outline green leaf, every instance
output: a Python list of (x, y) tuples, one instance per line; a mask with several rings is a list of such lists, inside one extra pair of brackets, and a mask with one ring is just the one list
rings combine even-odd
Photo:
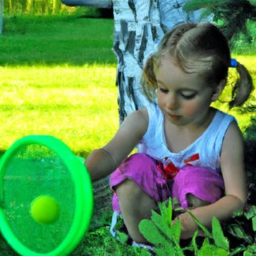
[(170, 246), (167, 248), (168, 247), (164, 248), (165, 247), (161, 248), (155, 248), (155, 250), (154, 250), (156, 254), (156, 255), (161, 256), (175, 255), (176, 256), (184, 256), (184, 254), (181, 254), (177, 253), (176, 249), (173, 247)]
[(203, 231), (207, 237), (212, 238), (212, 235), (211, 234), (206, 227), (201, 224), (201, 223), (195, 216), (191, 211), (188, 211), (189, 215), (190, 214), (197, 224)]
[(251, 252), (252, 255), (255, 255), (256, 253), (256, 245), (254, 244), (251, 245), (246, 248), (246, 251)]
[(197, 256), (207, 256), (214, 255), (212, 254), (216, 247), (210, 244), (209, 239), (207, 238), (205, 238), (203, 243), (200, 249), (201, 250), (198, 250)]
[(192, 241), (192, 245), (194, 250), (194, 254), (197, 255), (198, 249), (197, 243), (196, 242), (196, 238), (198, 234), (198, 230), (196, 230), (193, 236)]
[(219, 256), (227, 256), (231, 254), (225, 250), (221, 248), (216, 248), (213, 253), (214, 256), (218, 255)]
[(215, 245), (211, 244), (210, 243), (208, 238), (205, 238), (205, 239), (201, 248), (197, 253), (196, 255), (199, 256), (217, 256), (215, 255), (221, 256), (225, 256), (229, 255), (229, 252), (226, 251), (221, 248), (217, 248)]
[(180, 242), (181, 230), (180, 220), (178, 220), (172, 225), (171, 232), (171, 237), (176, 245), (179, 245)]
[(256, 231), (256, 217), (255, 215), (252, 219), (253, 232), (254, 231)]
[(256, 6), (256, 0), (247, 0), (249, 1), (251, 5)]
[(154, 221), (146, 220), (142, 220), (139, 225), (139, 228), (144, 237), (151, 243), (155, 245), (155, 251), (157, 255), (167, 255), (184, 256), (182, 249), (180, 247), (179, 243), (176, 245), (169, 239), (163, 236), (163, 234), (153, 222)]
[(183, 10), (186, 12), (194, 11), (199, 9), (206, 8), (211, 8), (215, 6), (217, 6), (229, 1), (230, 0), (207, 0), (209, 1), (203, 0), (192, 0), (188, 2), (183, 6)]
[(213, 217), (212, 222), (212, 233), (214, 241), (216, 246), (222, 248), (224, 250), (229, 251), (229, 243), (227, 239), (224, 235), (222, 229), (222, 228), (219, 221), (216, 217)]
[(255, 215), (256, 217), (256, 206), (253, 205), (250, 209), (244, 212), (245, 217), (248, 219), (250, 219), (254, 217)]
[[(168, 224), (163, 216), (156, 213), (157, 212), (152, 211), (152, 216), (151, 218), (155, 225), (169, 238), (172, 236), (171, 228)], [(169, 220), (169, 223), (171, 223), (171, 220)]]
[(163, 245), (170, 244), (170, 242), (165, 239), (162, 234), (153, 222), (150, 220), (144, 219), (146, 220), (142, 220), (139, 225), (139, 229), (140, 231), (147, 240), (151, 243), (155, 245)]
[(238, 254), (245, 251), (245, 248), (243, 247), (239, 247), (234, 250), (232, 250), (232, 252), (231, 256), (238, 255), (236, 254), (240, 255), (242, 254)]
[(200, 19), (201, 21), (205, 19), (213, 14), (211, 9), (205, 9), (201, 12)]
[(232, 235), (239, 238), (243, 238), (244, 236), (244, 231), (239, 225), (235, 224), (231, 224), (230, 226), (229, 224), (228, 230)]
[(127, 235), (124, 233), (117, 231), (116, 230), (116, 235), (117, 235), (116, 239), (123, 244), (127, 244), (126, 243), (128, 239), (128, 235)]
[(171, 225), (172, 215), (173, 208), (172, 205), (172, 200), (170, 197), (169, 200), (167, 202), (163, 202), (158, 204), (160, 211), (161, 216), (163, 216), (163, 217), (168, 224)]
[(244, 251), (243, 256), (252, 256), (252, 253), (249, 251)]
[(228, 232), (233, 235), (233, 236), (244, 240), (249, 244), (253, 243), (253, 239), (248, 235), (246, 234), (244, 230), (240, 225), (236, 224), (232, 224), (228, 226)]
[(243, 210), (238, 210), (234, 212), (232, 216), (233, 218), (241, 216), (245, 213), (244, 212)]

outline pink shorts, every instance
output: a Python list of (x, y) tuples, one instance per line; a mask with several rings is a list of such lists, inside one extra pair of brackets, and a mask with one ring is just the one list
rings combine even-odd
[(212, 203), (218, 200), (223, 195), (224, 185), (222, 177), (216, 172), (208, 168), (190, 166), (186, 166), (180, 170), (174, 179), (165, 179), (163, 172), (160, 171), (158, 166), (159, 162), (146, 154), (138, 153), (128, 157), (110, 177), (110, 186), (114, 193), (112, 202), (113, 210), (119, 214), (122, 214), (119, 206), (118, 197), (115, 191), (114, 187), (122, 183), (124, 180), (129, 179), (133, 180), (140, 188), (154, 200), (157, 202), (161, 202), (165, 201), (170, 197), (177, 198), (179, 203), (184, 209), (188, 207), (188, 203), (185, 196), (190, 193), (191, 194), (202, 200)]

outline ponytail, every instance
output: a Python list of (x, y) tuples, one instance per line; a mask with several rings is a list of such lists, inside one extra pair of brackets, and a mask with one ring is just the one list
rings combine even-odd
[(238, 62), (237, 61), (236, 67), (237, 73), (238, 71), (239, 76), (236, 81), (232, 91), (232, 99), (230, 103), (229, 101), (229, 105), (230, 109), (234, 107), (238, 107), (241, 106), (246, 102), (250, 95), (253, 89), (253, 83), (252, 78), (245, 66)]

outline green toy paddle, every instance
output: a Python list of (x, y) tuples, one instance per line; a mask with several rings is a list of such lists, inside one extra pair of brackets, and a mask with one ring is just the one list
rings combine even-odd
[(5, 153), (0, 162), (0, 229), (3, 235), (12, 248), (18, 253), (23, 256), (60, 256), (68, 255), (78, 244), (84, 235), (90, 224), (93, 210), (93, 193), (91, 179), (82, 161), (72, 153), (68, 146), (55, 137), (49, 136), (28, 136), (16, 141)]

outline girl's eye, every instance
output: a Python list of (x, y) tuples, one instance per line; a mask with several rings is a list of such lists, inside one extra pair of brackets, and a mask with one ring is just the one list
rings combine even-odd
[(166, 94), (170, 91), (168, 89), (160, 88), (159, 89), (162, 93)]
[(180, 93), (181, 96), (185, 99), (189, 100), (195, 98), (197, 94), (196, 93), (188, 94)]

